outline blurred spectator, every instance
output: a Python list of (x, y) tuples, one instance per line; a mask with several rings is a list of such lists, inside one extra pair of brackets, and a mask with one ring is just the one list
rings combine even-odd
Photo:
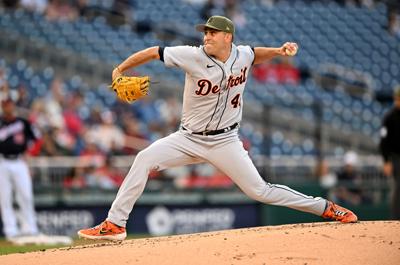
[(237, 29), (241, 29), (245, 26), (247, 21), (241, 8), (239, 2), (241, 1), (233, 0), (206, 0), (203, 6), (200, 10), (200, 17), (205, 20), (214, 15), (223, 15), (231, 19), (234, 23)]
[(103, 152), (108, 153), (114, 150), (122, 150), (125, 142), (125, 136), (121, 128), (114, 124), (115, 120), (114, 115), (111, 111), (104, 111), (101, 115), (102, 120), (101, 124), (92, 125), (88, 130), (85, 136), (86, 139), (96, 143), (100, 148)]
[(142, 133), (142, 129), (140, 128), (142, 123), (134, 117), (132, 116), (125, 115), (123, 119), (123, 125), (125, 136), (125, 141), (123, 151), (123, 153), (129, 155), (136, 154), (140, 151), (147, 147), (150, 143), (144, 133)]
[[(74, 155), (77, 142), (77, 138), (76, 136), (78, 132), (69, 130), (77, 129), (78, 131), (80, 127), (79, 121), (78, 124), (73, 118), (71, 112), (70, 107), (77, 107), (74, 101), (75, 97), (68, 97), (66, 92), (64, 89), (64, 83), (62, 79), (58, 78), (54, 78), (50, 85), (50, 90), (43, 100), (35, 100), (31, 109), (32, 109), (30, 116), (32, 120), (37, 120), (38, 124), (40, 124), (42, 128), (54, 142), (54, 144), (49, 141), (46, 142), (45, 147), (49, 147), (48, 151), (47, 149), (42, 152), (51, 154), (55, 150), (57, 151), (53, 154), (62, 155)], [(70, 127), (66, 127), (69, 122)]]
[(47, 0), (19, 0), (20, 2), (20, 6), (26, 10), (37, 13), (43, 14), (47, 8), (48, 2)]
[(112, 164), (111, 156), (107, 156), (100, 150), (95, 142), (89, 141), (85, 146), (85, 148), (80, 155), (77, 165), (73, 174), (64, 180), (64, 187), (71, 188), (79, 188), (88, 187), (106, 189), (114, 189), (121, 185), (123, 180), (123, 176), (121, 172), (115, 168)]
[(317, 173), (315, 173), (318, 178), (321, 187), (327, 190), (328, 190), (334, 187), (337, 183), (337, 177), (335, 173), (334, 173), (330, 170), (328, 162), (324, 159), (317, 165), (316, 172)]
[(382, 127), (380, 133), (381, 134), (380, 149), (384, 162), (383, 171), (386, 176), (392, 176), (394, 181), (394, 186), (391, 209), (392, 217), (397, 220), (400, 220), (400, 85), (394, 91), (394, 106), (384, 117)]
[(30, 109), (29, 120), (34, 123), (37, 124), (38, 128), (41, 128), (42, 130), (46, 130), (50, 129), (50, 121), (46, 112), (44, 100), (40, 98), (36, 98), (32, 103)]
[(86, 181), (85, 177), (87, 173), (92, 171), (96, 168), (98, 168), (104, 165), (106, 159), (106, 155), (99, 149), (97, 144), (92, 138), (85, 142), (85, 147), (79, 155), (77, 164), (75, 168), (74, 174), (70, 177), (64, 182), (65, 185), (69, 185), (73, 183), (86, 186)]
[(237, 29), (241, 29), (245, 27), (247, 22), (246, 18), (243, 12), (241, 11), (242, 9), (239, 4), (240, 3), (236, 0), (225, 0), (225, 6), (224, 10), (225, 16), (231, 19), (234, 23)]
[(69, 0), (49, 0), (49, 3), (46, 10), (45, 14), (46, 18), (50, 21), (63, 20), (67, 21), (71, 21), (75, 20), (78, 16), (78, 11), (75, 7), (71, 5)]
[(83, 175), (79, 175), (71, 174), (64, 178), (63, 183), (63, 187), (69, 189), (81, 189), (86, 187), (86, 182)]
[(344, 156), (344, 164), (341, 170), (337, 174), (337, 178), (338, 182), (334, 192), (334, 199), (337, 203), (357, 205), (369, 202), (368, 198), (363, 194), (362, 185), (362, 181), (360, 173), (357, 168), (359, 161), (358, 155), (352, 151), (348, 151)]
[(63, 181), (63, 187), (67, 189), (82, 189), (86, 187), (86, 181), (83, 175), (77, 175), (73, 172), (65, 177)]
[(80, 107), (82, 106), (83, 102), (83, 98), (81, 94), (79, 93), (73, 93), (67, 100), (64, 105), (64, 109), (63, 114), (64, 122), (69, 133), (71, 133), (75, 138), (79, 135), (82, 130), (83, 124), (83, 122), (78, 113)]
[[(43, 136), (43, 144), (41, 149), (40, 154), (44, 156), (50, 156), (71, 155), (76, 154), (75, 150), (77, 143), (76, 137), (72, 134), (63, 126), (65, 124), (62, 114), (60, 117), (58, 112), (61, 108), (56, 101), (52, 103), (45, 104), (46, 100), (38, 98), (33, 101), (30, 109), (29, 118), (30, 121), (35, 123), (41, 129)], [(53, 117), (53, 114), (61, 120), (61, 122)], [(49, 107), (49, 111), (47, 111), (46, 107)]]
[(57, 128), (48, 128), (44, 130), (42, 128), (42, 132), (43, 136), (42, 139), (43, 142), (39, 154), (43, 156), (70, 156), (75, 154), (76, 139), (72, 137), (69, 133), (64, 130)]
[(271, 7), (275, 5), (275, 2), (277, 2), (280, 0), (258, 0), (260, 3), (261, 4), (268, 7)]
[(387, 6), (387, 29), (390, 34), (394, 36), (400, 37), (400, 13), (399, 15), (400, 9), (400, 2), (397, 0), (386, 0), (385, 2)]
[(88, 16), (90, 12), (90, 8), (88, 6), (88, 0), (76, 0), (76, 5), (77, 11), (80, 17)]
[(207, 188), (230, 188), (234, 186), (234, 185), (231, 179), (216, 168), (208, 164), (198, 164), (190, 167), (191, 171), (190, 174), (185, 177), (180, 177), (175, 179), (175, 185), (180, 188), (188, 189)]
[(207, 0), (203, 6), (200, 11), (200, 15), (203, 20), (207, 20), (210, 17), (214, 15), (216, 15), (216, 5), (214, 0)]
[(133, 25), (134, 27), (133, 12), (133, 8), (131, 5), (129, 0), (114, 0), (111, 10), (110, 15), (108, 19), (108, 23), (111, 25), (118, 26), (126, 24)]
[(90, 109), (90, 114), (86, 121), (85, 122), (88, 126), (92, 126), (93, 125), (102, 123), (102, 121), (101, 114), (103, 110), (100, 107), (96, 106), (95, 106)]
[(53, 128), (51, 132), (51, 136), (54, 140), (56, 145), (58, 147), (59, 153), (60, 151), (62, 156), (63, 155), (69, 156), (74, 154), (76, 143), (76, 138), (68, 132), (66, 128)]
[(19, 108), (30, 109), (31, 105), (29, 91), (25, 83), (21, 82), (18, 87), (17, 89), (18, 97), (16, 100), (16, 104)]
[(177, 97), (169, 97), (165, 99), (164, 99), (160, 105), (160, 113), (162, 118), (166, 124), (163, 135), (167, 135), (174, 131), (179, 127), (180, 123), (180, 119), (182, 108), (182, 104), (175, 98)]
[(0, 68), (0, 101), (7, 98), (9, 95), (9, 86), (6, 75), (5, 70), (2, 68)]
[(54, 140), (53, 139), (52, 132), (49, 130), (45, 130), (47, 131), (42, 131), (42, 144), (41, 149), (39, 155), (44, 156), (57, 156), (62, 155), (62, 153), (57, 146)]
[(98, 146), (98, 145), (94, 139), (90, 139), (90, 140), (86, 142), (85, 147), (82, 151), (79, 156), (78, 167), (86, 167), (90, 166), (99, 167), (103, 165), (106, 158), (105, 154), (102, 151)]
[(50, 127), (57, 128), (61, 128), (61, 129), (65, 127), (64, 119), (62, 113), (63, 100), (67, 97), (65, 97), (64, 85), (63, 81), (59, 78), (54, 78), (50, 86), (50, 89), (44, 101), (45, 109), (46, 113), (49, 123)]
[(90, 167), (86, 173), (85, 176), (86, 183), (88, 187), (94, 187), (104, 189), (115, 189), (119, 187), (122, 183), (123, 177), (122, 173), (117, 170), (112, 164), (111, 156), (107, 156), (105, 160), (103, 165), (99, 167)]
[(230, 188), (234, 186), (234, 184), (232, 180), (222, 172), (219, 170), (215, 168), (214, 174), (210, 177), (209, 176), (208, 181), (206, 185), (207, 188)]
[(261, 83), (286, 84), (290, 84), (295, 85), (299, 84), (300, 80), (300, 70), (294, 66), (290, 57), (284, 57), (276, 59), (266, 63), (258, 65), (254, 67), (252, 73), (255, 80)]

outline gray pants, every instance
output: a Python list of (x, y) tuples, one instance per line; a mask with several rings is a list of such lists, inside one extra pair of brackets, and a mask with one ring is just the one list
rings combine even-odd
[(138, 154), (115, 199), (108, 214), (107, 220), (121, 226), (125, 226), (129, 215), (132, 210), (135, 203), (144, 190), (150, 170), (161, 170), (173, 167), (205, 162), (212, 164), (222, 172), (231, 178), (247, 195), (255, 200), (268, 204), (283, 206), (310, 213), (321, 216), (326, 206), (326, 200), (321, 198), (316, 198), (308, 196), (282, 185), (274, 185), (266, 182), (262, 179), (243, 146), (238, 136), (237, 129), (230, 132), (214, 136), (203, 136), (193, 135), (187, 132), (181, 130), (155, 142), (147, 148)]

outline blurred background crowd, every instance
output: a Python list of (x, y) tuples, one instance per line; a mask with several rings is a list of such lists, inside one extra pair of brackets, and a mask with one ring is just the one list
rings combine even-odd
[[(28, 119), (41, 133), (41, 139), (30, 147), (29, 154), (36, 187), (88, 188), (115, 189), (120, 185), (135, 155), (152, 142), (178, 129), (180, 121), (181, 95), (184, 77), (179, 71), (165, 68), (161, 62), (139, 68), (128, 74), (149, 75), (158, 83), (151, 87), (149, 96), (131, 105), (120, 103), (109, 89), (112, 68), (132, 53), (145, 47), (156, 45), (200, 45), (203, 37), (194, 31), (193, 25), (203, 22), (210, 15), (221, 14), (231, 17), (237, 26), (235, 42), (252, 45), (279, 46), (286, 41), (296, 41), (301, 48), (295, 58), (281, 58), (253, 68), (245, 97), (245, 118), (241, 126), (241, 136), (246, 146), (266, 180), (283, 183), (313, 181), (326, 190), (334, 200), (357, 205), (374, 203), (386, 196), (387, 183), (380, 172), (379, 143), (379, 131), (384, 113), (391, 107), (393, 90), (400, 82), (400, 11), (398, 1), (350, 0), (297, 0), (293, 1), (277, 0), (147, 0), (22, 0), (16, 1), (2, 0), (0, 7), (0, 22), (2, 37), (0, 41), (0, 98), (11, 97), (16, 103), (20, 115)], [(191, 188), (203, 187), (233, 189), (230, 179), (206, 164), (151, 174), (148, 189)], [(59, 157), (71, 158), (57, 162)], [(383, 192), (374, 190), (382, 186)]]

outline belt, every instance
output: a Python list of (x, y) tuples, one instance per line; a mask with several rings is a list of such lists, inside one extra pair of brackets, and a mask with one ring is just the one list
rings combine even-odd
[(20, 158), (20, 154), (0, 154), (0, 158), (1, 157), (5, 159), (11, 160), (15, 160)]
[[(237, 122), (232, 125), (222, 129), (214, 130), (210, 131), (196, 132), (191, 132), (191, 134), (207, 136), (212, 135), (217, 135), (219, 134), (228, 132), (238, 127), (239, 123), (238, 124)], [(188, 131), (190, 131), (189, 130), (182, 126), (182, 129)]]

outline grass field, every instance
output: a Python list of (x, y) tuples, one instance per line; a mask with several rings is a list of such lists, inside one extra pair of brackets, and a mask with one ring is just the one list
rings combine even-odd
[[(62, 248), (74, 246), (86, 245), (91, 244), (99, 243), (102, 241), (96, 241), (74, 238), (73, 244), (69, 246), (63, 245), (35, 245), (17, 246), (12, 244), (4, 239), (5, 238), (0, 238), (0, 255), (5, 255), (15, 253), (24, 253), (38, 251), (43, 251), (47, 249)], [(129, 239), (135, 239), (140, 238), (149, 237), (149, 235), (130, 235), (126, 238)]]
[[(63, 245), (34, 245), (18, 246), (14, 245), (11, 243), (2, 238), (1, 240), (0, 238), (0, 255), (5, 255), (13, 253), (23, 253), (37, 251), (43, 251), (46, 249), (65, 247), (67, 246)], [(71, 246), (76, 246), (81, 245), (93, 243), (93, 242), (81, 239), (75, 239), (73, 245)]]

